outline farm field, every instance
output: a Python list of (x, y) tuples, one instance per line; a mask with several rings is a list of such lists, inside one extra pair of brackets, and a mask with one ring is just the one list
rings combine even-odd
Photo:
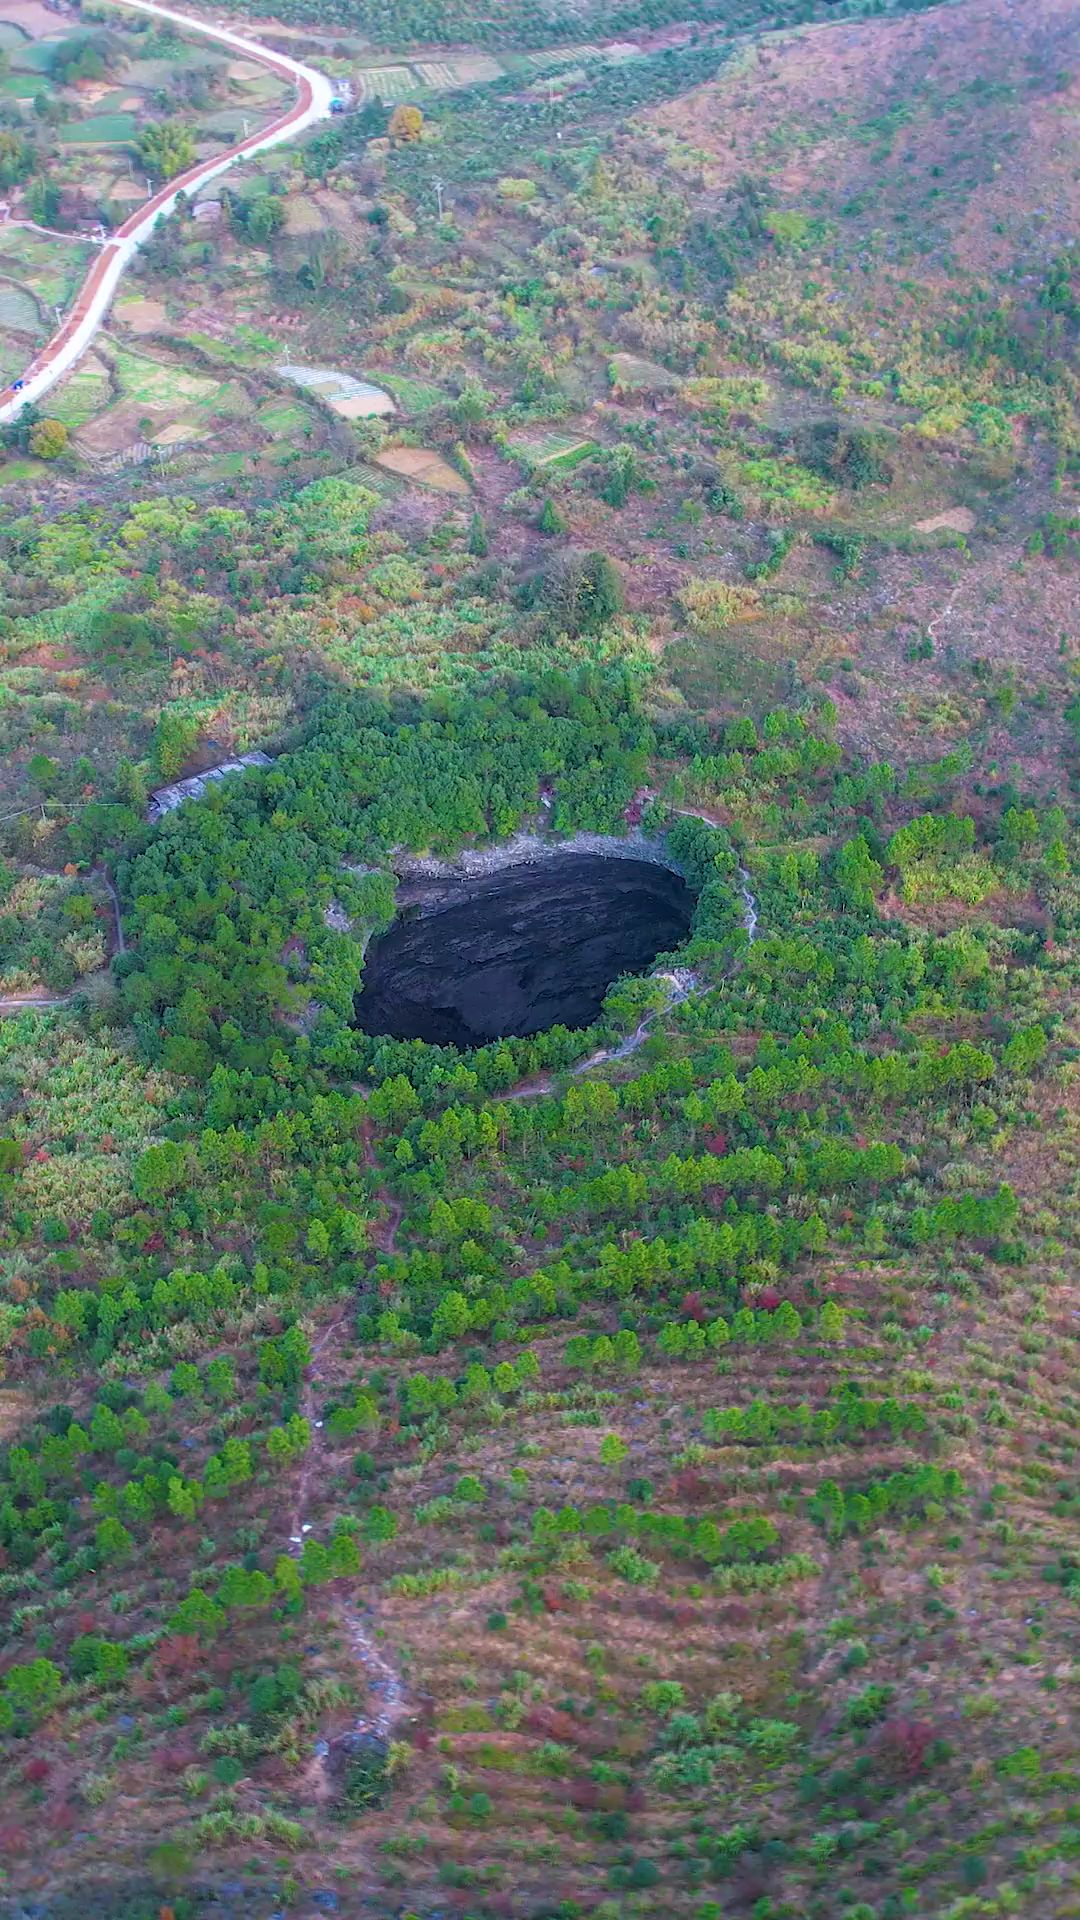
[(47, 307), (68, 304), (81, 282), (93, 253), (91, 247), (77, 238), (58, 239), (31, 231), (9, 226), (0, 230), (0, 269), (8, 281), (17, 281), (33, 296)]
[[(102, 18), (65, 16), (42, 9), (42, 13), (3, 21), (1, 89), (13, 104), (12, 132), (26, 144), (7, 186), (15, 190), (15, 213), (75, 231), (83, 224), (118, 224), (131, 185), (144, 192), (147, 174), (167, 177), (178, 140), (190, 143), (191, 153), (211, 153), (278, 112), (289, 93), (283, 81), (254, 62), (230, 58), (226, 51), (192, 43), (138, 15), (104, 9)], [(166, 126), (175, 145), (157, 148), (153, 128)], [(123, 161), (120, 178), (115, 177), (116, 163)], [(47, 19), (47, 33), (37, 31)]]
[[(0, 444), (0, 1920), (906, 1920), (1075, 1920), (1080, 872), (1078, 29), (1066, 0), (656, 6), (283, 0), (276, 19), (222, 14), (327, 71), (347, 108), (196, 196), (140, 252), (90, 353)], [(217, 141), (275, 104), (243, 62), (85, 3), (75, 14), (15, 0), (0, 23), (13, 210), (53, 231), (0, 225), (0, 337), (32, 350), (151, 160)], [(364, 1013), (384, 969), (400, 983), (380, 1023)]]

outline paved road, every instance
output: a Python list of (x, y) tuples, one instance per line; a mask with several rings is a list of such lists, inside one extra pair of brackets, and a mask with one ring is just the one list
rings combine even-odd
[(173, 211), (178, 191), (188, 192), (228, 171), (238, 160), (248, 158), (286, 140), (328, 115), (335, 88), (328, 78), (288, 56), (274, 52), (229, 29), (203, 21), (151, 0), (116, 0), (120, 4), (172, 23), (185, 31), (202, 34), (288, 78), (297, 87), (297, 101), (287, 113), (217, 157), (202, 162), (171, 181), (127, 219), (108, 240), (96, 258), (64, 323), (27, 369), (19, 392), (10, 387), (0, 390), (0, 422), (13, 419), (27, 403), (39, 401), (81, 357), (104, 322), (117, 285), (131, 259), (159, 221)]

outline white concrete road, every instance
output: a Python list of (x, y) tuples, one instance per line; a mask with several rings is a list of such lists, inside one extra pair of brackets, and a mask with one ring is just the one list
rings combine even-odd
[(78, 362), (103, 324), (121, 276), (158, 221), (173, 212), (179, 190), (189, 193), (246, 159), (291, 138), (328, 115), (336, 87), (326, 76), (286, 55), (270, 50), (220, 24), (212, 24), (150, 0), (115, 0), (119, 4), (172, 23), (184, 31), (204, 35), (290, 79), (297, 87), (298, 100), (287, 113), (219, 156), (199, 164), (173, 180), (134, 214), (105, 242), (90, 269), (71, 310), (55, 336), (34, 356), (17, 391), (12, 385), (0, 391), (0, 423), (14, 418), (26, 404), (39, 401)]

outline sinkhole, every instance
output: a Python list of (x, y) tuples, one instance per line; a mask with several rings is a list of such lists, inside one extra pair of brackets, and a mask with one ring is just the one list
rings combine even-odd
[(389, 930), (367, 949), (362, 987), (355, 999), (356, 1024), (366, 1033), (469, 1049), (502, 1037), (531, 1035), (559, 1023), (573, 1030), (591, 1025), (613, 980), (646, 971), (658, 955), (680, 946), (689, 928), (695, 898), (681, 876), (654, 862), (622, 857), (568, 854), (497, 871), (483, 878), (410, 883), (406, 906)]

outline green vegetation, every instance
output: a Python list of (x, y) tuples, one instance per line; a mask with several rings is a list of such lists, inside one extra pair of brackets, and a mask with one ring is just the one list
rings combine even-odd
[(191, 130), (178, 122), (161, 121), (145, 128), (139, 136), (139, 156), (143, 163), (161, 178), (166, 180), (184, 171), (193, 164), (196, 156), (196, 146)]
[[(365, 0), (290, 0), (279, 16), (362, 104), (231, 178), (218, 215), (165, 222), (77, 376), (3, 433), (0, 532), (0, 1746), (3, 1900), (67, 1920), (191, 1920), (204, 1910), (627, 1920), (1067, 1918), (1076, 1850), (1070, 1655), (1077, 1592), (1075, 1330), (1080, 874), (1080, 699), (1073, 637), (1076, 302), (1062, 204), (1063, 26), (1051, 0), (1003, 35), (971, 4), (868, 14), (725, 7), (382, 10)], [(353, 1024), (368, 940), (389, 926), (406, 857), (485, 853), (520, 830), (661, 840), (695, 895), (688, 936), (654, 975), (613, 979), (591, 1028), (505, 1036), (469, 1051), (363, 1033)], [(126, 166), (100, 149), (109, 121), (157, 180), (243, 112), (273, 108), (220, 53), (90, 4), (46, 40), (0, 40), (41, 101), (0, 109), (0, 159), (20, 215), (121, 215)], [(29, 351), (89, 257), (83, 242), (0, 228), (0, 313)], [(283, 384), (283, 365), (384, 386), (397, 414), (351, 419)], [(152, 790), (257, 746), (272, 758), (151, 821)], [(414, 484), (437, 458), (462, 492)]]

